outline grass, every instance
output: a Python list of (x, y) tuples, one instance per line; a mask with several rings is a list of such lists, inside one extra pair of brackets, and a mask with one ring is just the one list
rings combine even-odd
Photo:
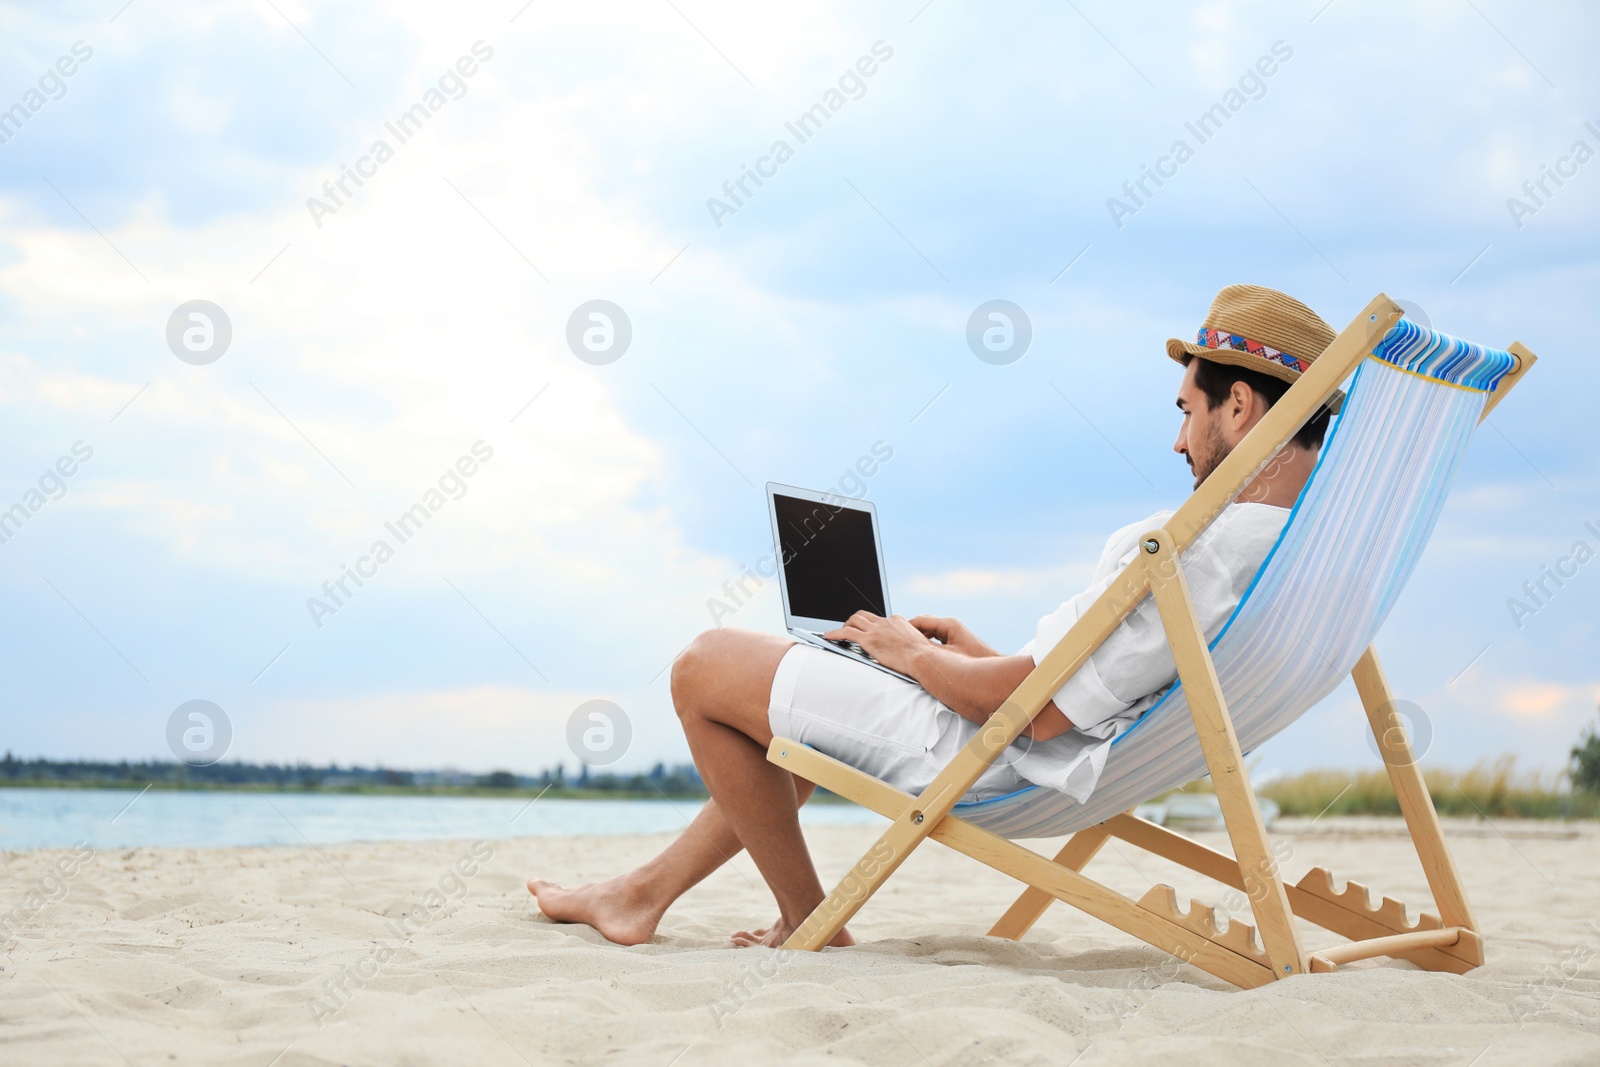
[[(1563, 774), (1548, 778), (1543, 774), (1518, 772), (1514, 755), (1483, 762), (1466, 771), (1424, 770), (1424, 778), (1440, 815), (1488, 818), (1600, 818), (1600, 793), (1570, 791)], [(1353, 815), (1400, 815), (1400, 809), (1386, 770), (1380, 769), (1359, 772), (1313, 771), (1271, 781), (1258, 788), (1259, 794), (1276, 802), (1284, 816)]]

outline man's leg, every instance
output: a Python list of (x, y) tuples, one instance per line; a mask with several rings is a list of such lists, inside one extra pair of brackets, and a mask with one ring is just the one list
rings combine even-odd
[[(772, 739), (768, 715), (772, 683), (779, 661), (793, 644), (789, 639), (735, 630), (716, 630), (702, 633), (675, 665), (673, 680), (674, 700), (698, 768), (737, 839), (745, 846), (777, 901), (781, 916), (772, 926), (752, 934), (740, 933), (733, 938), (737, 943), (780, 945), (825, 897), (799, 826), (798, 808), (813, 787), (768, 761), (765, 753)], [(853, 944), (848, 933), (841, 933), (834, 944)]]
[[(668, 905), (738, 852), (747, 839), (758, 843), (752, 854), (780, 905), (780, 921), (771, 928), (735, 937), (741, 943), (780, 943), (824, 896), (798, 825), (798, 809), (815, 787), (766, 761), (765, 750), (772, 737), (767, 717), (773, 674), (792, 641), (734, 629), (702, 633), (673, 665), (672, 694), (696, 763), (713, 797), (688, 829), (654, 860), (611, 881), (570, 890), (533, 878), (528, 883), (545, 914), (560, 921), (586, 922), (617, 943), (636, 944), (649, 940)], [(836, 943), (851, 943), (846, 933)]]
[(649, 942), (664, 912), (681, 895), (743, 849), (714, 798), (701, 809), (689, 827), (660, 854), (636, 869), (606, 881), (569, 889), (536, 877), (528, 879), (528, 890), (536, 896), (542, 913), (556, 921), (581, 923), (592, 926), (609, 940), (626, 946)]

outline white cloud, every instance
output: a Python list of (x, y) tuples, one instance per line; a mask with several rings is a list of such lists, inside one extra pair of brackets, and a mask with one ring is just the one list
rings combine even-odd
[(568, 723), (579, 705), (603, 698), (619, 707), (626, 722), (613, 724), (613, 737), (631, 736), (631, 741), (600, 769), (631, 773), (659, 760), (688, 762), (689, 757), (676, 716), (672, 713), (664, 679), (649, 690), (603, 692), (539, 690), (501, 685), (480, 685), (460, 689), (377, 692), (350, 697), (283, 701), (250, 713), (235, 713), (234, 742), (229, 757), (255, 762), (335, 762), (408, 768), (451, 767), (479, 774), (499, 768), (530, 774), (563, 762), (569, 775), (577, 774), (579, 759), (568, 743)]
[(1094, 566), (1081, 564), (1055, 567), (1002, 569), (962, 568), (935, 574), (915, 574), (908, 579), (907, 590), (916, 595), (931, 597), (962, 597), (992, 595), (1006, 596), (1064, 590), (1077, 590), (1087, 586), (1092, 578)]

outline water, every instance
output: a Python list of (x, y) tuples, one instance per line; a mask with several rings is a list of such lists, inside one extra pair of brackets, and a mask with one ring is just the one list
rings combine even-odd
[[(192, 792), (0, 788), (0, 849), (66, 848), (82, 840), (95, 849), (158, 846), (203, 847), (327, 844), (358, 841), (438, 839), (502, 839), (527, 836), (598, 835), (681, 831), (704, 802), (683, 800), (594, 800), (458, 797)], [(863, 825), (883, 822), (879, 817), (852, 804), (809, 804), (800, 815), (805, 825)]]

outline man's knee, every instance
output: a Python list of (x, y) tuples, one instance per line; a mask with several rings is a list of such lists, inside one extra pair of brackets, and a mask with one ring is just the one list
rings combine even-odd
[(684, 650), (673, 663), (670, 680), (671, 691), (675, 707), (680, 718), (697, 710), (701, 703), (700, 698), (711, 688), (719, 674), (726, 670), (736, 655), (742, 632), (737, 630), (712, 629), (700, 633)]

